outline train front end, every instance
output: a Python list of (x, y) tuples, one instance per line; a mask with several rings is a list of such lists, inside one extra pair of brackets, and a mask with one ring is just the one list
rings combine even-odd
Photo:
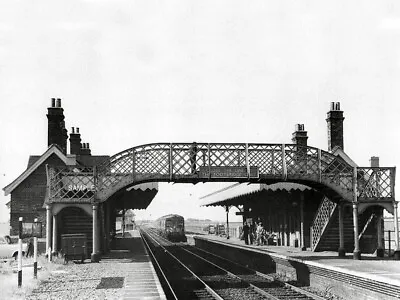
[(166, 236), (170, 241), (179, 242), (186, 242), (187, 240), (185, 234), (184, 218), (176, 216), (166, 219), (165, 224), (165, 230)]

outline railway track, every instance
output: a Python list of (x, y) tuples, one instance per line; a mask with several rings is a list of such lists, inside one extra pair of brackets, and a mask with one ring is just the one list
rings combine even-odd
[(156, 236), (156, 233), (148, 233), (143, 234), (143, 230), (141, 233), (146, 247), (151, 256), (155, 266), (165, 293), (168, 299), (199, 299), (203, 300), (216, 299), (220, 300), (223, 299), (195, 274), (187, 267), (183, 264), (173, 255), (157, 240), (161, 238), (155, 239), (150, 236)]
[[(208, 287), (207, 291), (214, 290), (213, 297), (220, 297), (215, 299), (297, 299), (325, 299), (288, 284), (276, 281), (270, 276), (249, 269), (236, 263), (194, 247), (189, 246), (185, 244), (175, 244), (168, 241), (152, 232), (146, 232), (145, 236), (157, 243), (164, 253), (170, 253), (180, 265), (185, 265), (187, 269)], [(182, 297), (178, 299), (187, 299)]]

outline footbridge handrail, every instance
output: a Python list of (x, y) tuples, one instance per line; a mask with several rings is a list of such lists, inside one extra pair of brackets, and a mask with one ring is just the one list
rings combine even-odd
[(122, 188), (143, 182), (157, 181), (172, 182), (187, 182), (192, 183), (212, 181), (257, 182), (269, 182), (288, 181), (305, 183), (315, 187), (324, 186), (333, 191), (342, 198), (349, 201), (354, 201), (354, 187), (359, 198), (394, 198), (394, 184), (395, 168), (354, 168), (339, 157), (317, 148), (292, 144), (224, 143), (153, 143), (129, 148), (114, 155), (104, 164), (94, 168), (68, 167), (63, 168), (49, 167), (48, 175), (49, 199), (56, 201), (62, 201), (67, 198), (79, 197), (87, 199), (103, 201)]

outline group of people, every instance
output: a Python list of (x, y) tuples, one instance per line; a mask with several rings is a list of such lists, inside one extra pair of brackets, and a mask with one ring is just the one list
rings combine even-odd
[(243, 229), (242, 234), (246, 245), (252, 244), (261, 245), (268, 245), (273, 243), (274, 234), (265, 230), (261, 221), (249, 224), (249, 223), (245, 221), (243, 225)]

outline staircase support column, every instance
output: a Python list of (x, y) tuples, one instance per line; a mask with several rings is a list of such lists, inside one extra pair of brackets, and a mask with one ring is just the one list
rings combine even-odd
[(100, 260), (99, 248), (98, 246), (100, 241), (100, 237), (98, 225), (98, 204), (93, 204), (92, 206), (93, 220), (92, 228), (93, 232), (93, 244), (91, 257), (91, 261), (94, 262), (99, 262)]
[(58, 248), (57, 241), (58, 231), (57, 220), (57, 216), (55, 213), (53, 216), (52, 240), (52, 254), (53, 256), (57, 255)]
[(289, 246), (288, 241), (288, 237), (287, 230), (288, 226), (287, 225), (287, 215), (285, 210), (283, 217), (283, 229), (284, 243), (281, 244), (284, 246)]
[(110, 248), (110, 242), (111, 238), (110, 234), (111, 230), (110, 225), (110, 202), (108, 201), (107, 200), (106, 204), (105, 221), (104, 219), (105, 225), (105, 235), (106, 239), (105, 243), (105, 252), (109, 252)]
[(339, 224), (339, 243), (338, 256), (341, 257), (345, 257), (346, 255), (345, 247), (344, 242), (344, 210), (343, 212), (344, 206), (342, 202), (340, 202), (338, 206)]
[(51, 258), (51, 254), (52, 238), (52, 206), (51, 204), (47, 204), (46, 207), (46, 256)]
[(393, 202), (394, 212), (394, 228), (395, 240), (396, 248), (394, 252), (394, 259), (396, 260), (400, 260), (400, 256), (399, 237), (399, 233), (398, 218), (398, 214), (397, 210), (398, 206), (396, 201)]
[(383, 212), (381, 209), (377, 218), (377, 235), (378, 245), (376, 255), (378, 257), (384, 257), (384, 249), (383, 238), (384, 240), (383, 231), (382, 221), (383, 217)]
[(353, 259), (358, 260), (362, 259), (361, 258), (361, 252), (359, 246), (359, 237), (358, 218), (358, 205), (357, 203), (353, 203), (353, 217), (354, 235), (354, 246)]
[(226, 238), (229, 239), (230, 239), (229, 232), (229, 207), (227, 204), (225, 208), (226, 210)]
[(306, 250), (305, 242), (304, 229), (304, 193), (301, 193), (300, 196), (300, 232), (301, 236), (300, 238), (301, 246), (301, 250), (304, 251)]

